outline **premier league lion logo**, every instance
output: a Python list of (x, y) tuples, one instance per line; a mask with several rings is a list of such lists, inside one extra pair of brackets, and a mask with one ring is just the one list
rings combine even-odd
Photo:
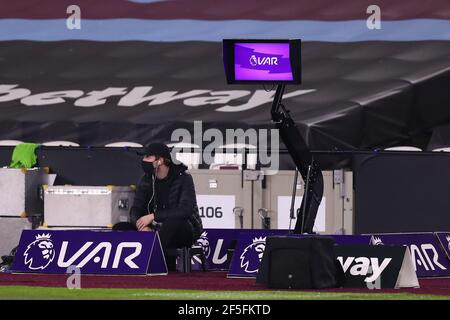
[(51, 235), (49, 234), (36, 235), (36, 240), (29, 244), (24, 254), (25, 259), (24, 262), (27, 267), (32, 270), (42, 270), (46, 268), (53, 260), (55, 256), (55, 252), (52, 240), (50, 239)]
[(259, 238), (255, 238), (251, 244), (245, 248), (243, 252), (240, 257), (240, 264), (241, 268), (244, 268), (245, 272), (250, 273), (255, 273), (258, 271), (261, 260), (265, 249), (266, 237)]
[(207, 258), (210, 256), (211, 250), (209, 240), (207, 236), (208, 235), (207, 232), (203, 232), (201, 235), (201, 237), (197, 240), (197, 244), (200, 245), (201, 245), (202, 248), (206, 258)]
[(382, 241), (379, 237), (373, 236), (372, 236), (370, 241), (372, 245), (378, 246), (379, 245), (384, 245)]

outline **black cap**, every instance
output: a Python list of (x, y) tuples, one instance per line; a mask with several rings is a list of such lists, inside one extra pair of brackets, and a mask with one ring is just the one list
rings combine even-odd
[(146, 156), (150, 156), (150, 155), (162, 157), (166, 159), (172, 160), (171, 159), (171, 149), (166, 145), (162, 143), (152, 143), (148, 145), (141, 151), (138, 151), (137, 154), (139, 155)]

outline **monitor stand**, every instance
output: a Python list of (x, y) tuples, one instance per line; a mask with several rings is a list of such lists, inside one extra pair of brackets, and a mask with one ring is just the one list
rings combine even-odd
[[(279, 84), (277, 87), (271, 110), (272, 120), (279, 132), (281, 138), (294, 162), (304, 181), (304, 192), (300, 209), (296, 224), (293, 233), (298, 234), (313, 234), (313, 228), (323, 193), (323, 178), (321, 170), (318, 164), (315, 160), (304, 139), (301, 135), (296, 125), (285, 106), (281, 103), (285, 88), (285, 84)], [(293, 199), (291, 206), (296, 202)], [(294, 192), (293, 197), (296, 197)]]

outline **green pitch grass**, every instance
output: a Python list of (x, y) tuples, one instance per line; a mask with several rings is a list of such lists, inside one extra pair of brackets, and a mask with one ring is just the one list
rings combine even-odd
[(65, 288), (32, 287), (24, 286), (2, 286), (0, 289), (0, 299), (58, 299), (66, 300), (79, 299), (88, 300), (92, 299), (101, 300), (117, 299), (122, 300), (140, 300), (144, 299), (155, 300), (261, 300), (366, 300), (450, 300), (450, 296), (426, 295), (406, 293), (348, 293), (314, 292), (258, 291), (211, 291), (189, 290), (147, 289), (86, 289), (70, 290)]

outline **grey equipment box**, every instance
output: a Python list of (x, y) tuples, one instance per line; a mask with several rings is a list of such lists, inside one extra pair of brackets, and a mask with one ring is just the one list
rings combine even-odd
[[(241, 229), (239, 228), (251, 229), (259, 227), (254, 219), (254, 212), (262, 206), (262, 181), (248, 181), (241, 170), (203, 170), (190, 170), (194, 181), (197, 197), (197, 201), (204, 228), (209, 229), (221, 228), (228, 229)], [(220, 213), (219, 217), (216, 213)]]
[(11, 250), (19, 244), (20, 237), (23, 230), (32, 228), (32, 224), (27, 218), (7, 217), (0, 217), (0, 256), (7, 255), (11, 252)]
[(53, 227), (110, 227), (116, 223), (129, 221), (129, 212), (134, 200), (135, 190), (133, 186), (126, 187), (104, 186), (49, 186), (44, 189), (44, 226)]
[(39, 187), (49, 182), (48, 168), (19, 169), (9, 168), (0, 168), (0, 216), (19, 217), (23, 217), (33, 215), (43, 215), (43, 203), (39, 196)]
[[(277, 174), (266, 177), (266, 185), (264, 201), (265, 208), (267, 208), (272, 220), (272, 228), (281, 229), (289, 229), (290, 206), (292, 197), (292, 191), (295, 171), (280, 170)], [(316, 222), (314, 230), (319, 233), (332, 234), (341, 233), (342, 225), (342, 206), (338, 204), (335, 196), (336, 192), (335, 188), (337, 184), (333, 184), (333, 171), (323, 171), (324, 187), (324, 192), (321, 204), (316, 217)], [(295, 208), (299, 208), (301, 204), (301, 200), (304, 190), (304, 182), (301, 176), (299, 175), (296, 188), (296, 197)], [(291, 229), (295, 228), (295, 220), (292, 220)], [(317, 225), (322, 228), (316, 229)]]

